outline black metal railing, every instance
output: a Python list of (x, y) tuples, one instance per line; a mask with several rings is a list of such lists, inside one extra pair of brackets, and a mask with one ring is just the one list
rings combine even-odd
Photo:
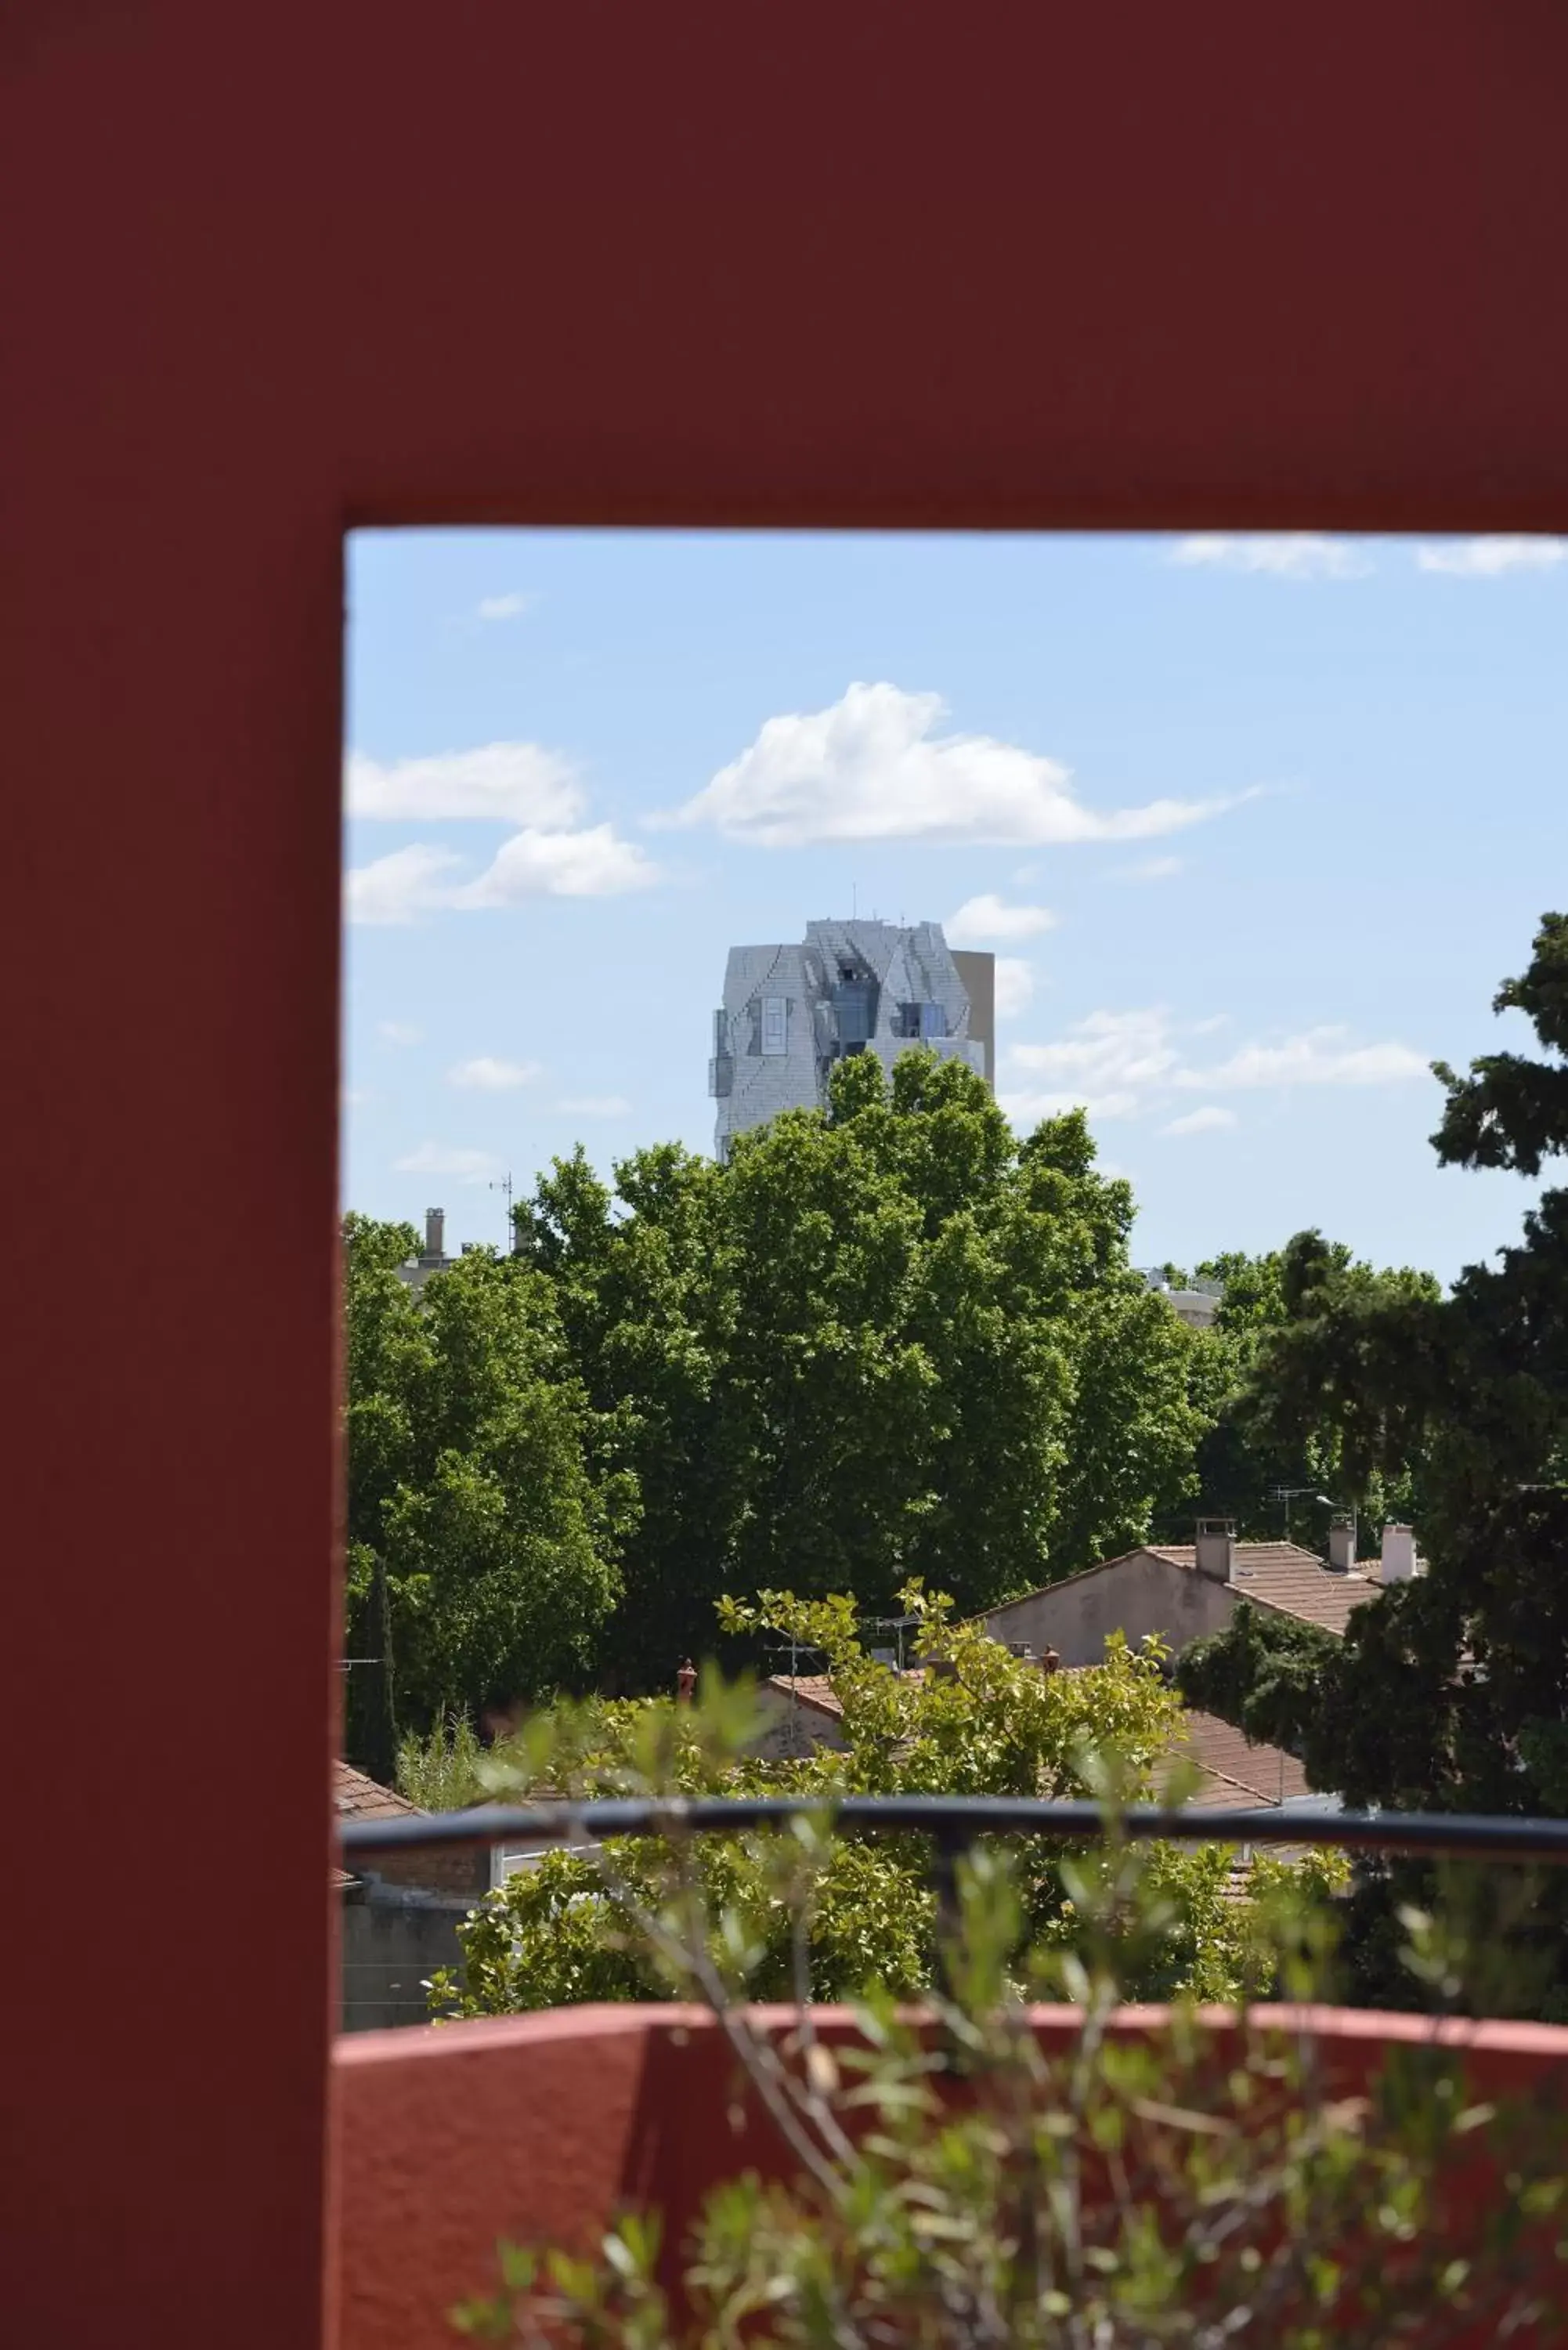
[(1116, 1813), (1091, 1803), (996, 1796), (846, 1795), (835, 1799), (817, 1796), (613, 1798), (514, 1806), (492, 1804), (447, 1813), (345, 1820), (338, 1825), (343, 1859), (423, 1847), (583, 1841), (644, 1835), (733, 1834), (814, 1817), (845, 1834), (923, 1834), (938, 1855), (950, 1858), (989, 1835), (1043, 1836), (1075, 1845), (1116, 1836), (1134, 1842), (1328, 1847), (1407, 1856), (1568, 1865), (1568, 1820), (1488, 1815), (1298, 1811), (1278, 1807), (1218, 1812), (1199, 1807), (1136, 1805)]

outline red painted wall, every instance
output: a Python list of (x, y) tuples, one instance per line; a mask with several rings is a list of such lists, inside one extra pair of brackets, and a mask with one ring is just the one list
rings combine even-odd
[[(340, 531), (357, 521), (1568, 527), (1568, 312), (1559, 288), (1568, 203), (1568, 16), (1556, 0), (1324, 0), (1310, 10), (1012, 0), (968, 13), (933, 0), (799, 0), (788, 9), (626, 0), (280, 0), (260, 11), (191, 0), (9, 0), (0, 15), (0, 712), (4, 715), (5, 1522), (8, 1804), (5, 1883), (61, 1897), (60, 1931), (15, 1989), (0, 2125), (24, 2157), (9, 2195), (5, 2311), (20, 2341), (207, 2343), (220, 2316), (227, 2350), (289, 2350), (316, 2337), (322, 2292), (331, 1597)], [(228, 1869), (270, 1888), (241, 1960), (223, 1937)]]
[[(362, 2034), (338, 2043), (333, 2073), (341, 2147), (341, 2350), (451, 2350), (448, 2313), (457, 2302), (497, 2289), (496, 2242), (559, 2243), (588, 2252), (618, 2208), (651, 2203), (664, 2214), (666, 2247), (678, 2253), (711, 2186), (744, 2169), (788, 2175), (779, 2141), (754, 2112), (741, 2137), (733, 2126), (737, 2066), (713, 2020), (701, 2009), (577, 2008), (486, 2023)], [(1467, 2079), (1480, 2095), (1515, 2101), (1568, 2087), (1568, 2030), (1514, 2023), (1454, 2027), (1446, 2036), (1466, 2049)], [(1428, 2019), (1322, 2011), (1314, 2015), (1325, 2095), (1357, 2095), (1376, 2077), (1389, 2046), (1427, 2041), (1435, 2030)], [(1035, 2029), (1053, 2051), (1070, 2050), (1079, 2027), (1071, 2010), (1038, 2010)], [(819, 2010), (819, 2030), (829, 2042), (850, 2034), (848, 2017)], [(1126, 2010), (1119, 2028), (1135, 2033), (1159, 2022), (1159, 2010)], [(1491, 2350), (1490, 2338), (1458, 2344), (1452, 2350)], [(1548, 2303), (1561, 2298), (1554, 2273), (1544, 2280)]]

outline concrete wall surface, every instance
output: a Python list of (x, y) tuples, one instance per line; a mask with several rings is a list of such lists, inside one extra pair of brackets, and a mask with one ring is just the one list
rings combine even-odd
[(346, 2033), (426, 2024), (430, 2007), (421, 1983), (440, 1967), (462, 1971), (462, 1950), (456, 1932), (473, 1905), (468, 1900), (363, 1881), (344, 1896), (340, 1938), (341, 2027)]
[(1066, 1667), (1103, 1663), (1106, 1635), (1119, 1628), (1134, 1646), (1156, 1633), (1175, 1651), (1226, 1626), (1240, 1596), (1236, 1589), (1143, 1551), (1105, 1567), (1000, 1607), (985, 1616), (986, 1628), (1000, 1641), (1027, 1644), (1040, 1653), (1054, 1648)]

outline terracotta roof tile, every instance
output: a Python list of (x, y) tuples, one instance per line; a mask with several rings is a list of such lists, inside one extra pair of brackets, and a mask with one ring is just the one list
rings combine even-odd
[(1301, 1762), (1278, 1747), (1249, 1740), (1242, 1731), (1211, 1714), (1188, 1708), (1183, 1712), (1184, 1755), (1204, 1773), (1205, 1784), (1191, 1800), (1206, 1808), (1218, 1800), (1207, 1791), (1207, 1783), (1237, 1792), (1237, 1802), (1225, 1798), (1224, 1808), (1242, 1808), (1244, 1803), (1271, 1805), (1306, 1796), (1311, 1792)]
[(1259, 1800), (1255, 1793), (1212, 1773), (1201, 1772), (1192, 1791), (1186, 1800), (1190, 1808), (1207, 1811), (1244, 1811), (1259, 1809)]
[(333, 1764), (333, 1789), (335, 1807), (340, 1818), (369, 1818), (417, 1814), (420, 1809), (392, 1789), (387, 1788), (340, 1760)]
[[(1241, 1596), (1341, 1635), (1355, 1607), (1376, 1595), (1382, 1584), (1363, 1575), (1332, 1572), (1315, 1554), (1292, 1543), (1239, 1543), (1235, 1545), (1232, 1586)], [(1148, 1545), (1151, 1554), (1189, 1571), (1197, 1572), (1193, 1545)]]
[(804, 1675), (798, 1676), (773, 1675), (765, 1685), (799, 1702), (836, 1717), (842, 1716), (843, 1708), (827, 1676)]

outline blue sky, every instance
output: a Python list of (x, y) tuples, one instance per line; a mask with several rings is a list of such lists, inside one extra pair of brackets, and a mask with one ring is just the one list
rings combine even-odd
[(711, 1147), (705, 1061), (729, 944), (798, 938), (807, 919), (851, 911), (948, 921), (952, 942), (994, 947), (1002, 965), (998, 1091), (1019, 1123), (1069, 1099), (1087, 1101), (1104, 1160), (1135, 1183), (1139, 1263), (1270, 1246), (1312, 1223), (1379, 1261), (1423, 1263), (1446, 1276), (1511, 1237), (1528, 1194), (1514, 1179), (1438, 1170), (1428, 1144), (1440, 1097), (1425, 1065), (1524, 1040), (1523, 1023), (1489, 1013), (1498, 981), (1522, 966), (1539, 913), (1568, 903), (1568, 546), (1561, 542), (412, 532), (356, 536), (350, 552), (344, 1200), (383, 1217), (446, 1205), (449, 1242), (503, 1237), (502, 1175), (519, 1188), (580, 1139), (597, 1164), (662, 1138)]

